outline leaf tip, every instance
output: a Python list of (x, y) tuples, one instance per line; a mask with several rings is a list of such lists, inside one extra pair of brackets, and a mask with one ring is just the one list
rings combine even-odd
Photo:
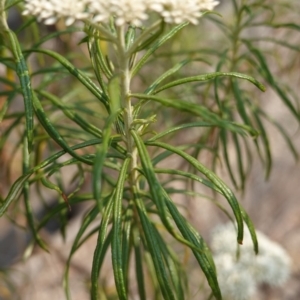
[(68, 200), (68, 196), (62, 192), (62, 194), (61, 194), (64, 201), (68, 207), (70, 213), (71, 211), (72, 210)]
[(262, 92), (266, 92), (266, 88), (262, 83), (261, 85), (260, 83), (259, 88)]

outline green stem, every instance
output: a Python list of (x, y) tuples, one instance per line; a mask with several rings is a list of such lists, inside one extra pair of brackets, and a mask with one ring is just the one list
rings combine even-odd
[(3, 31), (8, 31), (9, 29), (6, 18), (5, 5), (6, 0), (0, 0), (0, 32)]
[(243, 26), (241, 25), (243, 18), (242, 19), (244, 10), (243, 7), (244, 3), (242, 3), (241, 7), (236, 6), (236, 11), (237, 17), (234, 26), (232, 37), (232, 53), (231, 66), (230, 71), (232, 71), (236, 68), (237, 62), (237, 57), (239, 52), (240, 44), (240, 36), (242, 29), (243, 31)]
[(125, 34), (125, 30), (124, 26), (120, 26), (117, 30), (117, 36), (118, 40), (117, 44), (117, 48), (119, 60), (119, 66), (121, 97), (121, 104), (123, 109), (125, 130), (125, 140), (128, 154), (131, 156), (131, 165), (129, 169), (129, 179), (131, 188), (136, 184), (137, 172), (137, 150), (133, 139), (130, 131), (133, 121), (133, 109), (131, 101), (131, 96), (130, 85), (131, 81), (130, 62), (130, 56), (126, 50)]

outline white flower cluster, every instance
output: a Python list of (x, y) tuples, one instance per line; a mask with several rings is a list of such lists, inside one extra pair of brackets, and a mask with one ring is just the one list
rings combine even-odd
[(46, 25), (50, 25), (55, 23), (60, 18), (65, 18), (67, 26), (71, 25), (76, 20), (82, 20), (88, 18), (89, 14), (86, 10), (86, 6), (89, 0), (72, 1), (74, 0), (25, 0), (25, 8), (22, 15), (32, 15), (37, 17), (39, 21), (43, 21)]
[(212, 236), (211, 246), (214, 253), (214, 258), (217, 270), (220, 288), (225, 299), (236, 300), (247, 300), (254, 296), (257, 289), (258, 284), (265, 283), (276, 286), (281, 285), (288, 279), (290, 271), (290, 259), (285, 250), (276, 243), (268, 239), (265, 235), (260, 232), (256, 231), (259, 244), (259, 254), (255, 255), (251, 238), (249, 231), (246, 228), (243, 244), (240, 248), (240, 256), (237, 260), (236, 254), (237, 252), (236, 231), (232, 223), (220, 226), (213, 231)]
[(219, 1), (211, 0), (25, 0), (25, 9), (23, 14), (36, 16), (38, 20), (43, 22), (48, 25), (53, 24), (60, 18), (65, 18), (67, 26), (72, 24), (76, 20), (88, 20), (95, 23), (108, 22), (112, 15), (115, 19), (116, 25), (119, 26), (128, 23), (141, 27), (143, 21), (148, 18), (148, 13), (153, 12), (157, 13), (168, 23), (179, 24), (186, 21), (196, 24), (203, 11), (209, 10), (213, 10), (215, 6), (219, 4)]

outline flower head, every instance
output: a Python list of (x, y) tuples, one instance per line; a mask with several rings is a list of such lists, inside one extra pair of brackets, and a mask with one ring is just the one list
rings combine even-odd
[(90, 0), (88, 5), (90, 14), (94, 15), (93, 20), (95, 22), (107, 22), (111, 16), (115, 18), (115, 22), (117, 26), (125, 25), (125, 23), (129, 23), (136, 26), (141, 26), (143, 20), (147, 19), (148, 15), (146, 14), (147, 6), (145, 0), (134, 0), (136, 1), (128, 0), (95, 0), (97, 1)]
[(256, 292), (257, 284), (254, 278), (252, 273), (244, 270), (245, 266), (241, 263), (237, 263), (235, 258), (229, 254), (224, 254), (222, 255), (218, 255), (214, 257), (214, 260), (217, 268), (219, 285), (223, 296), (225, 299), (236, 300), (247, 300), (251, 298)]
[(76, 20), (82, 20), (88, 18), (89, 14), (86, 11), (87, 0), (74, 1), (72, 0), (25, 0), (25, 10), (23, 11), (23, 15), (33, 15), (37, 17), (39, 21), (43, 21), (46, 25), (54, 24), (57, 20), (61, 18), (65, 18), (67, 26), (72, 24)]
[(219, 226), (212, 232), (212, 241), (211, 246), (215, 254), (214, 258), (218, 274), (218, 278), (221, 290), (225, 298), (242, 300), (250, 299), (255, 292), (256, 286), (261, 283), (265, 283), (278, 286), (283, 284), (289, 278), (290, 264), (290, 259), (287, 253), (281, 246), (267, 238), (263, 233), (256, 231), (259, 244), (259, 255), (254, 254), (251, 237), (249, 231), (245, 230), (243, 244), (240, 248), (240, 256), (237, 260), (236, 251), (238, 246), (236, 240), (236, 231), (232, 223), (221, 226)]
[(198, 24), (198, 19), (201, 15), (199, 4), (197, 2), (199, 1), (189, 0), (184, 1), (178, 0), (158, 0), (149, 2), (149, 7), (160, 14), (166, 23), (170, 23), (179, 24), (188, 21), (194, 24)]
[(202, 15), (202, 11), (207, 10), (212, 10), (220, 1), (204, 0), (184, 0), (186, 1), (178, 0), (150, 0), (148, 5), (150, 9), (159, 13), (162, 17), (166, 23), (170, 23), (179, 24), (187, 21), (197, 25), (199, 17)]
[(219, 1), (209, 0), (199, 0), (196, 2), (198, 2), (200, 10), (213, 10), (215, 6), (217, 6), (219, 3)]
[(148, 18), (148, 13), (153, 12), (158, 13), (165, 22), (169, 23), (178, 24), (187, 21), (197, 25), (199, 18), (204, 10), (211, 10), (220, 2), (212, 0), (166, 0), (62, 0), (25, 0), (25, 6), (24, 15), (33, 15), (37, 17), (39, 21), (42, 21), (46, 24), (53, 24), (60, 18), (65, 18), (66, 25), (70, 25), (76, 20), (89, 20), (89, 22), (102, 23), (108, 22), (111, 17), (114, 17), (116, 26), (121, 26), (127, 23), (137, 26), (141, 26), (143, 21)]

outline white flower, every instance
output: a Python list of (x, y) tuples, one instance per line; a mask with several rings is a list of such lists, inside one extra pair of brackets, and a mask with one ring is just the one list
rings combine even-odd
[(51, 0), (55, 6), (57, 15), (59, 17), (65, 18), (66, 20), (66, 24), (67, 26), (72, 24), (76, 20), (82, 20), (89, 17), (90, 14), (86, 12), (86, 10), (87, 0), (73, 1), (75, 0)]
[(255, 255), (251, 238), (249, 231), (246, 228), (244, 235), (243, 245), (239, 246), (240, 254), (239, 258), (236, 257), (238, 245), (236, 241), (236, 231), (232, 223), (220, 226), (213, 230), (211, 243), (212, 249), (215, 254), (214, 258), (217, 270), (220, 287), (225, 299), (234, 299), (243, 300), (250, 299), (253, 295), (258, 284), (265, 283), (276, 286), (281, 285), (288, 279), (290, 270), (290, 258), (282, 247), (268, 239), (265, 235), (256, 230), (259, 247), (259, 254)]
[(25, 6), (24, 15), (32, 15), (37, 17), (39, 21), (42, 21), (46, 24), (52, 24), (61, 18), (65, 18), (67, 26), (72, 24), (76, 20), (82, 20), (86, 19), (91, 22), (100, 23), (107, 23), (111, 17), (115, 17), (115, 25), (120, 26), (128, 23), (137, 26), (141, 26), (143, 21), (147, 19), (150, 12), (156, 12), (168, 23), (178, 24), (187, 21), (197, 25), (199, 18), (204, 10), (211, 10), (220, 2), (212, 0), (25, 0)]
[(197, 25), (199, 17), (202, 15), (202, 11), (207, 10), (212, 10), (217, 4), (218, 6), (219, 1), (207, 0), (148, 0), (148, 7), (152, 10), (158, 12), (163, 18), (165, 22), (178, 24), (182, 23), (186, 21), (190, 22)]
[(25, 0), (25, 10), (23, 11), (23, 15), (32, 15), (37, 17), (39, 21), (43, 21), (46, 25), (54, 24), (57, 20), (61, 18), (65, 18), (67, 26), (72, 24), (76, 20), (82, 20), (88, 17), (90, 15), (86, 11), (87, 0), (74, 1), (72, 0)]
[(53, 17), (55, 13), (54, 6), (52, 2), (47, 0), (25, 0), (25, 8), (23, 12), (23, 15), (32, 15), (37, 17), (39, 21), (49, 19)]
[(219, 284), (222, 294), (225, 299), (236, 300), (248, 300), (254, 295), (256, 291), (257, 285), (251, 272), (245, 272), (243, 264), (237, 263), (235, 258), (229, 254), (217, 255), (214, 259), (218, 273), (218, 280)]
[(90, 21), (95, 23), (99, 23), (103, 22), (104, 23), (108, 22), (111, 16), (110, 5), (111, 7), (110, 1), (96, 0), (94, 0), (96, 1), (90, 0), (88, 4), (88, 8), (91, 15)]
[(188, 21), (196, 25), (201, 14), (199, 1), (193, 0), (155, 0), (153, 1), (149, 0), (148, 5), (150, 9), (159, 13), (162, 17), (166, 23), (170, 23), (179, 24)]
[(197, 1), (200, 7), (200, 10), (213, 10), (215, 6), (217, 6), (219, 3), (219, 1), (209, 0), (199, 0)]
[(136, 26), (142, 26), (142, 21), (148, 18), (148, 16), (146, 13), (147, 6), (146, 5), (146, 1), (142, 0), (90, 0), (89, 9), (90, 13), (94, 14), (93, 22), (107, 22), (111, 16), (115, 17), (115, 22), (117, 26), (125, 25), (125, 23), (129, 23)]
[(285, 250), (276, 243), (269, 240), (261, 233), (259, 232), (257, 233), (260, 246), (260, 254), (256, 258), (257, 271), (255, 275), (258, 282), (262, 282), (267, 283), (271, 285), (278, 286), (282, 285), (286, 282), (289, 277), (290, 273), (290, 267), (291, 261)]

